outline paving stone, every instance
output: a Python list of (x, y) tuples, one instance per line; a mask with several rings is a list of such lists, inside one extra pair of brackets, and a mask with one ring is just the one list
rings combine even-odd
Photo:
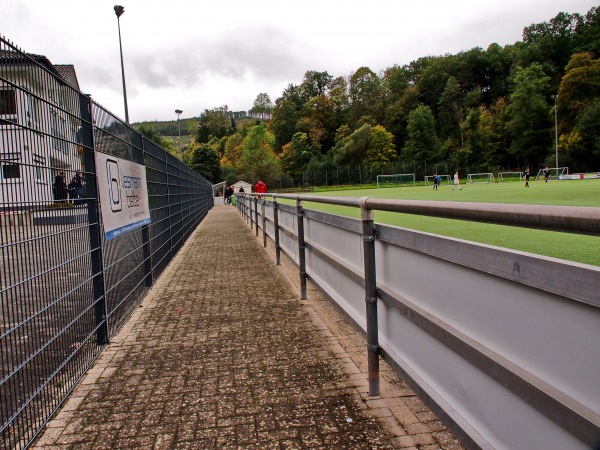
[[(241, 448), (279, 449), (314, 448), (392, 449), (411, 445), (458, 449), (460, 444), (382, 361), (382, 397), (369, 398), (365, 341), (310, 284), (308, 301), (298, 300), (298, 277), (274, 265), (271, 252), (241, 218), (233, 207), (214, 207), (185, 244), (140, 305), (73, 392), (72, 397), (32, 448), (156, 449)], [(402, 424), (411, 425), (414, 436), (407, 436)]]

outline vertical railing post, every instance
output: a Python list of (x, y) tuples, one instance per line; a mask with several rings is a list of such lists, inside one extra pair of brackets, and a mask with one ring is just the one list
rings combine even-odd
[(90, 95), (81, 98), (82, 130), (83, 163), (85, 170), (85, 176), (88, 218), (88, 223), (92, 277), (93, 298), (95, 315), (96, 339), (96, 344), (103, 345), (108, 344), (108, 326), (105, 283), (103, 263), (102, 244), (99, 209), (100, 205), (99, 192), (97, 184), (95, 157), (95, 145), (93, 125), (93, 103)]
[(255, 234), (257, 238), (258, 236), (259, 231), (258, 218), (258, 198), (256, 195), (254, 198), (255, 222)]
[(279, 234), (278, 211), (278, 203), (275, 197), (273, 197), (274, 224), (274, 235), (275, 245), (276, 261), (276, 265), (280, 265), (280, 254), (281, 248), (280, 250)]
[(262, 222), (263, 242), (263, 247), (267, 247), (267, 240), (266, 221), (266, 215), (265, 213), (266, 209), (266, 204), (265, 206), (266, 200), (267, 199), (263, 198), (262, 201), (261, 211), (262, 215)]
[(252, 197), (248, 197), (248, 205), (249, 211), (248, 218), (250, 221), (250, 227), (251, 231), (254, 227), (254, 223), (252, 221)]
[(363, 197), (360, 202), (361, 208), (361, 216), (363, 235), (362, 234), (363, 245), (366, 311), (367, 340), (368, 360), (368, 372), (369, 396), (380, 396), (379, 366), (379, 359), (380, 349), (378, 339), (377, 293), (376, 274), (375, 248), (376, 232), (374, 225), (374, 212), (366, 207), (366, 201), (369, 197)]
[(296, 198), (296, 207), (298, 235), (299, 263), (300, 280), (301, 296), (301, 300), (305, 300), (307, 298), (306, 287), (306, 272), (305, 249), (304, 231), (303, 212), (303, 205), (302, 200)]

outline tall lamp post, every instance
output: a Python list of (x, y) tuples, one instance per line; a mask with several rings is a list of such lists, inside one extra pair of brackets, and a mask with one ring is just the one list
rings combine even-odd
[(126, 123), (129, 124), (128, 106), (127, 101), (126, 88), (124, 68), (123, 58), (123, 54), (121, 41), (120, 24), (120, 17), (125, 11), (124, 7), (119, 5), (115, 5), (114, 10), (118, 20), (119, 43), (120, 49), (121, 64), (122, 70), (123, 92), (124, 97), (125, 117)]
[(551, 97), (553, 97), (555, 105), (554, 111), (555, 119), (555, 160), (556, 168), (560, 167), (559, 166), (558, 161), (558, 141), (557, 120), (557, 101), (558, 95), (554, 95)]
[(175, 112), (177, 115), (177, 120), (179, 131), (179, 144), (180, 154), (180, 158), (181, 162), (183, 160), (182, 155), (181, 134), (180, 117), (180, 116), (183, 111), (178, 109), (176, 109)]

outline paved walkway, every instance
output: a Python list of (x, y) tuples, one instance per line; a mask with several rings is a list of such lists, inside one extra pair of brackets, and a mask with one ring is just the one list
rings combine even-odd
[(382, 363), (381, 397), (368, 398), (365, 342), (311, 286), (308, 301), (301, 302), (294, 282), (297, 273), (275, 266), (271, 252), (265, 249), (233, 207), (214, 207), (130, 319), (111, 342), (33, 447), (49, 449), (180, 449), (247, 448), (275, 449), (300, 448), (381, 448), (458, 449), (463, 448), (416, 396)]

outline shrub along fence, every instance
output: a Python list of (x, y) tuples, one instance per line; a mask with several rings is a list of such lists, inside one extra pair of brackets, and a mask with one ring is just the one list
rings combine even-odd
[[(0, 448), (22, 448), (28, 446), (65, 399), (108, 342), (134, 310), (152, 285), (213, 205), (212, 186), (208, 181), (174, 157), (145, 138), (117, 117), (82, 93), (44, 57), (26, 54), (0, 37), (0, 131), (1, 135), (0, 214)], [(150, 223), (107, 241), (99, 203), (98, 184), (107, 181), (96, 178), (95, 155), (99, 152), (142, 165), (146, 174)]]
[[(280, 263), (282, 251), (299, 267), (301, 298), (305, 300), (307, 278), (314, 282), (366, 336), (369, 371), (369, 394), (379, 395), (379, 357), (389, 363), (469, 448), (507, 448), (582, 449), (600, 446), (600, 380), (599, 374), (600, 336), (600, 267), (586, 265), (375, 223), (374, 211), (387, 211), (600, 236), (600, 208), (566, 207), (398, 200), (275, 194), (269, 195), (237, 194), (237, 208), (257, 234), (262, 230), (263, 246), (274, 242), (276, 263)], [(361, 220), (315, 211), (304, 207), (306, 201), (360, 208)]]

